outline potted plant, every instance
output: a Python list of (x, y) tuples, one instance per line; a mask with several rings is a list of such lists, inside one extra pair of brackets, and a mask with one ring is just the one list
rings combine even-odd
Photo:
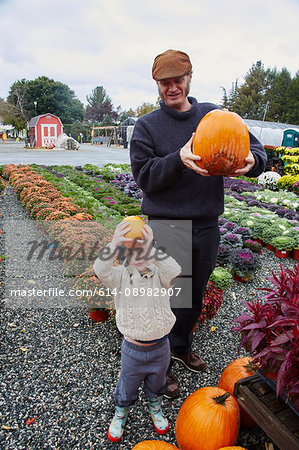
[(234, 273), (234, 280), (246, 282), (250, 280), (256, 269), (258, 269), (260, 265), (259, 256), (258, 254), (254, 253), (248, 248), (239, 248), (233, 250), (230, 255), (230, 259), (229, 264)]
[[(233, 278), (230, 272), (226, 269), (222, 267), (216, 267), (211, 275), (204, 294), (203, 301), (202, 311), (199, 317), (198, 322), (202, 325), (207, 319), (211, 320), (217, 313), (221, 305), (222, 301), (222, 297), (223, 291), (231, 286), (233, 282)], [(197, 324), (193, 327), (193, 332), (195, 331)]]
[(223, 265), (227, 264), (227, 263), (229, 260), (230, 254), (233, 248), (226, 244), (222, 244), (221, 241), (218, 247), (217, 258), (217, 264), (222, 266)]
[(107, 320), (109, 315), (107, 310), (102, 308), (90, 308), (89, 311), (89, 317), (94, 321), (99, 322), (103, 322)]
[(295, 245), (297, 246), (293, 248), (293, 259), (298, 260), (299, 260), (299, 248), (298, 244)]
[(234, 231), (235, 234), (239, 234), (241, 235), (243, 240), (247, 240), (252, 238), (252, 231), (247, 227), (243, 227), (239, 226), (235, 228)]
[(289, 256), (289, 252), (295, 247), (296, 243), (296, 239), (290, 236), (282, 235), (283, 236), (278, 236), (272, 239), (271, 244), (275, 247), (276, 251), (275, 253), (277, 257), (283, 258), (287, 258)]
[(274, 251), (275, 249), (271, 243), (271, 242), (273, 239), (274, 238), (280, 235), (281, 235), (281, 230), (277, 227), (273, 225), (269, 226), (266, 226), (263, 231), (262, 234), (262, 238), (263, 240), (266, 244), (266, 248), (271, 251)]
[(295, 265), (292, 270), (280, 267), (280, 273), (276, 276), (272, 271), (272, 277), (266, 277), (272, 284), (273, 288), (261, 288), (268, 293), (260, 299), (247, 301), (243, 301), (247, 311), (233, 320), (239, 324), (231, 330), (240, 332), (241, 338), (239, 349), (243, 346), (251, 355), (254, 363), (260, 365), (262, 375), (269, 375), (276, 380), (276, 394), (281, 396), (288, 395), (297, 413), (299, 412), (299, 383), (298, 378), (299, 356), (299, 265)]
[(243, 242), (243, 248), (248, 248), (255, 253), (261, 254), (263, 250), (262, 249), (262, 244), (256, 241), (248, 239)]
[(226, 244), (233, 248), (243, 247), (242, 246), (243, 242), (242, 237), (241, 235), (229, 232), (221, 236), (221, 243)]
[(210, 280), (216, 287), (222, 291), (232, 286), (233, 282), (233, 278), (230, 272), (226, 269), (222, 267), (216, 267), (213, 271), (210, 277)]

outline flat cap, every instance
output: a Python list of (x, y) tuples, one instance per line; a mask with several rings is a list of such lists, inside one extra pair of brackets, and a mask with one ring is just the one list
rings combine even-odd
[(153, 63), (152, 72), (152, 76), (154, 80), (158, 81), (169, 78), (176, 78), (187, 74), (192, 71), (192, 65), (188, 55), (182, 51), (169, 49), (162, 53), (156, 56)]

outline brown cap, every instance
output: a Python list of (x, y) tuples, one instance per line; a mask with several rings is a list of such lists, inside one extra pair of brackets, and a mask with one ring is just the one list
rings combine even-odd
[(186, 75), (187, 74), (192, 71), (192, 65), (190, 61), (189, 57), (186, 53), (176, 50), (169, 49), (163, 53), (156, 56), (153, 64), (152, 71), (152, 75), (154, 80), (158, 81), (169, 78), (174, 78)]

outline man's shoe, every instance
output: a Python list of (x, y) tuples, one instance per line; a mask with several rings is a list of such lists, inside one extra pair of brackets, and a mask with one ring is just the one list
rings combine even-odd
[(108, 430), (108, 439), (113, 442), (118, 442), (121, 440), (124, 430), (128, 415), (129, 411), (129, 407), (122, 407), (116, 406), (116, 408), (114, 416)]
[(164, 394), (164, 397), (168, 399), (175, 399), (179, 397), (180, 395), (180, 390), (178, 386), (178, 382), (174, 375), (170, 373), (167, 373), (166, 375), (168, 387), (167, 386), (167, 390)]
[(169, 429), (169, 424), (168, 420), (164, 415), (161, 407), (162, 401), (162, 397), (159, 397), (155, 398), (150, 398), (149, 401), (149, 409), (151, 417), (153, 421), (154, 427), (158, 434), (165, 434)]
[(195, 372), (199, 372), (204, 371), (207, 367), (207, 363), (194, 352), (192, 351), (186, 354), (178, 354), (173, 351), (171, 353), (172, 358), (183, 363), (189, 370)]

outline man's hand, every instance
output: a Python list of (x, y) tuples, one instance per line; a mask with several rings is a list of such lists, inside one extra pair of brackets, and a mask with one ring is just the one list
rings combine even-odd
[(195, 161), (200, 161), (202, 157), (193, 154), (191, 150), (192, 143), (193, 143), (194, 134), (193, 132), (192, 136), (188, 142), (181, 148), (180, 152), (180, 156), (183, 163), (187, 168), (191, 169), (200, 174), (203, 176), (210, 176), (207, 170), (201, 168), (197, 165)]
[(255, 163), (255, 159), (251, 151), (250, 151), (248, 156), (245, 160), (244, 162), (244, 166), (240, 169), (237, 169), (234, 173), (228, 174), (229, 177), (238, 176), (244, 175), (245, 174), (251, 170), (254, 167)]

